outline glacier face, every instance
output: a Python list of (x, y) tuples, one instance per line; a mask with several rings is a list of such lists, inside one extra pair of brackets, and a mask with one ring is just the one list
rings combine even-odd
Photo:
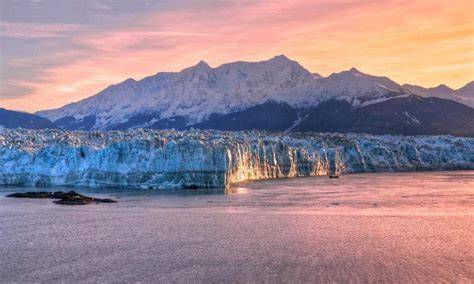
[[(474, 139), (448, 136), (379, 136), (348, 134), (319, 134), (315, 133), (283, 135), (260, 132), (174, 131), (135, 130), (102, 132), (77, 132), (54, 130), (17, 130), (1, 129), (0, 137), (0, 185), (119, 187), (126, 188), (155, 188), (224, 187), (235, 182), (258, 179), (327, 175), (331, 164), (336, 164), (343, 173), (431, 170), (474, 169)], [(339, 160), (333, 162), (334, 152), (338, 153)]]

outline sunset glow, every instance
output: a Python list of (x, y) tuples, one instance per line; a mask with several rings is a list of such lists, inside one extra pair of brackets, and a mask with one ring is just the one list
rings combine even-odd
[[(474, 1), (400, 1), (394, 0), (372, 1), (329, 0), (313, 1), (296, 0), (292, 1), (175, 1), (139, 7), (132, 3), (115, 5), (110, 2), (83, 3), (78, 7), (48, 6), (34, 0), (21, 5), (2, 1), (0, 19), (0, 107), (18, 110), (33, 111), (57, 107), (92, 95), (106, 87), (131, 77), (137, 79), (163, 71), (177, 71), (203, 60), (214, 66), (236, 60), (253, 61), (264, 60), (281, 53), (299, 62), (307, 69), (325, 76), (354, 66), (365, 73), (387, 76), (399, 83), (410, 83), (429, 87), (443, 83), (453, 88), (459, 88), (474, 79)], [(79, 11), (80, 17), (67, 17)], [(27, 18), (18, 11), (34, 16)]]

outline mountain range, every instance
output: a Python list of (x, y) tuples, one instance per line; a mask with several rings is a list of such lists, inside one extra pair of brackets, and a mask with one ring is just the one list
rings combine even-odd
[(145, 127), (157, 129), (172, 128), (178, 129), (197, 128), (229, 130), (248, 130), (252, 129), (287, 132), (295, 131), (344, 132), (359, 132), (379, 134), (447, 134), (474, 136), (474, 81), (455, 91), (444, 85), (433, 88), (425, 88), (413, 85), (401, 85), (387, 78), (365, 74), (354, 68), (324, 77), (310, 72), (295, 61), (281, 55), (265, 61), (255, 62), (232, 62), (213, 68), (203, 61), (179, 72), (161, 72), (138, 81), (131, 79), (110, 86), (93, 96), (57, 109), (40, 111), (35, 114), (50, 120), (59, 128), (75, 130), (113, 130)]

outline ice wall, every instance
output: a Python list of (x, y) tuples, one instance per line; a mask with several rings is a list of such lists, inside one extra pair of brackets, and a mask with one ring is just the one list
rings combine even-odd
[[(256, 179), (327, 175), (331, 163), (336, 164), (339, 170), (346, 173), (389, 171), (442, 170), (451, 169), (474, 169), (474, 139), (446, 136), (425, 136), (413, 137), (342, 134), (300, 134), (280, 135), (261, 132), (171, 131), (138, 130), (99, 132), (77, 132), (53, 130), (14, 130), (2, 129), (0, 133), (0, 185), (67, 186), (114, 187), (133, 188), (210, 187), (223, 187), (235, 182)], [(338, 152), (338, 160), (334, 162), (334, 151)]]

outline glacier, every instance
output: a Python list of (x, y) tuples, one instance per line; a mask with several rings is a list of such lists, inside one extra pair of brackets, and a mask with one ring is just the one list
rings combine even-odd
[(122, 131), (93, 131), (89, 132), (52, 130), (0, 129), (0, 186), (71, 186), (133, 188), (224, 188), (234, 183), (249, 180), (328, 175), (332, 165), (341, 173), (442, 170), (474, 170), (474, 138), (446, 136), (379, 136), (359, 134), (340, 134), (306, 133), (278, 134), (255, 131), (233, 132), (190, 130), (186, 131), (141, 129)]

